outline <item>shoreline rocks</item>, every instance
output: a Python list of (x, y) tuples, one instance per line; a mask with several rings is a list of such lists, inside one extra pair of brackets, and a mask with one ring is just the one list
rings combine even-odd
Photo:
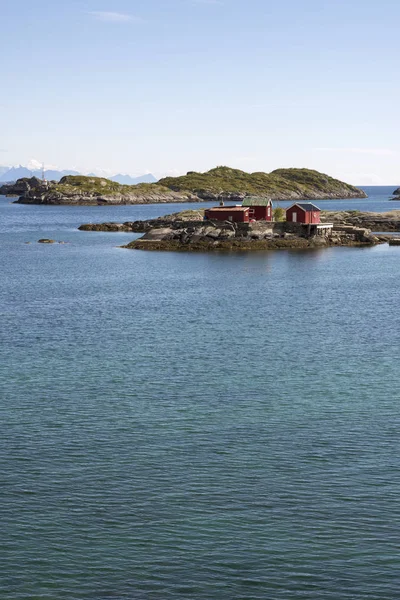
[[(50, 205), (100, 206), (114, 205), (154, 204), (169, 203), (182, 203), (199, 202), (198, 198), (190, 195), (173, 192), (164, 193), (160, 192), (153, 192), (145, 195), (133, 194), (96, 195), (89, 192), (81, 193), (65, 194), (52, 187), (48, 188), (43, 184), (42, 185), (28, 191), (14, 202), (17, 204)], [(8, 193), (7, 195), (16, 195)]]
[(400, 231), (400, 210), (396, 210), (382, 213), (370, 212), (366, 212), (347, 210), (349, 211), (321, 211), (321, 222), (332, 222), (337, 225), (350, 225), (367, 228), (375, 232), (385, 232)]

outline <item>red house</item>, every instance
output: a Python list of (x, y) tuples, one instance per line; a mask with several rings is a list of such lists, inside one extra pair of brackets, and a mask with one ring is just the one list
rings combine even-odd
[(272, 202), (269, 198), (248, 197), (243, 200), (242, 205), (245, 207), (249, 207), (249, 216), (251, 221), (253, 219), (257, 221), (261, 220), (268, 221), (273, 221), (273, 213)]
[(311, 203), (297, 203), (289, 207), (286, 211), (286, 220), (289, 222), (307, 224), (320, 224), (320, 209), (316, 206)]
[(249, 222), (249, 208), (240, 206), (220, 206), (218, 207), (214, 207), (205, 210), (205, 220), (215, 220), (237, 222)]

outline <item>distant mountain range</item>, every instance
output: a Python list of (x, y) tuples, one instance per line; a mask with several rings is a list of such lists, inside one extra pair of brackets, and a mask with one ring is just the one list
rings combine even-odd
[[(20, 165), (19, 167), (6, 167), (0, 166), (0, 183), (10, 182), (14, 182), (22, 178), (30, 178), (34, 176), (40, 179), (42, 178), (42, 170), (31, 170)], [(108, 179), (121, 184), (134, 185), (142, 183), (154, 183), (158, 180), (151, 174), (148, 174), (137, 177), (131, 177), (130, 175), (118, 174)], [(82, 175), (78, 172), (73, 170), (51, 170), (45, 170), (45, 178), (50, 181), (58, 181), (63, 177), (69, 175)], [(93, 177), (97, 177), (95, 173), (90, 173), (89, 176)]]
[[(155, 176), (150, 173), (137, 177), (133, 177), (129, 175), (123, 174), (119, 174), (109, 177), (105, 178), (115, 182), (120, 184), (131, 185), (136, 185), (142, 183), (155, 183), (158, 181)], [(93, 177), (100, 177), (94, 173), (90, 173), (86, 176)]]
[(118, 174), (109, 178), (113, 181), (122, 184), (132, 185), (136, 185), (142, 183), (156, 183), (157, 179), (150, 173), (137, 177), (133, 178), (128, 175)]

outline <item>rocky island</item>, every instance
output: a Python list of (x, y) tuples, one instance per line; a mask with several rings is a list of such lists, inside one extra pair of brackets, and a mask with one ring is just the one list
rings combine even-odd
[[(225, 221), (204, 220), (204, 210), (188, 210), (150, 220), (119, 223), (87, 224), (80, 227), (81, 231), (119, 231), (145, 233), (142, 237), (122, 247), (130, 249), (198, 251), (219, 250), (257, 250), (322, 247), (335, 246), (355, 246), (372, 245), (388, 241), (387, 235), (372, 234), (369, 228), (364, 226), (363, 220), (354, 216), (357, 211), (340, 212), (334, 222), (335, 213), (323, 212), (322, 225), (329, 222), (332, 226), (316, 229), (312, 232), (303, 224), (276, 220), (272, 222), (260, 221), (245, 223), (236, 223)], [(388, 231), (387, 221), (382, 220), (382, 230)], [(400, 229), (400, 210), (396, 226)], [(376, 224), (369, 216), (369, 223)], [(375, 213), (365, 213), (370, 216)]]
[(279, 169), (269, 173), (249, 173), (227, 167), (218, 167), (205, 173), (189, 172), (186, 176), (165, 178), (156, 183), (133, 185), (122, 185), (104, 178), (80, 176), (65, 176), (58, 182), (47, 182), (34, 178), (18, 180), (15, 184), (4, 185), (0, 189), (0, 194), (20, 197), (16, 202), (26, 204), (77, 205), (104, 205), (215, 201), (228, 201), (241, 202), (245, 197), (254, 195), (275, 200), (300, 200), (366, 198), (365, 192), (355, 187), (313, 170), (303, 169)]

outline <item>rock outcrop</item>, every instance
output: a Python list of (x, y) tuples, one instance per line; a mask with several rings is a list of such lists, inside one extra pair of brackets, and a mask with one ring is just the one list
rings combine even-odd
[(187, 222), (203, 222), (204, 214), (204, 210), (187, 210), (148, 220), (132, 221), (121, 223), (116, 222), (96, 223), (83, 224), (78, 229), (82, 231), (129, 232), (141, 233), (149, 231), (152, 229), (172, 226), (176, 223)]
[(32, 190), (40, 188), (43, 182), (35, 176), (30, 178), (22, 178), (17, 181), (18, 182), (7, 184), (0, 186), (0, 195), (13, 196), (21, 196), (27, 194)]

